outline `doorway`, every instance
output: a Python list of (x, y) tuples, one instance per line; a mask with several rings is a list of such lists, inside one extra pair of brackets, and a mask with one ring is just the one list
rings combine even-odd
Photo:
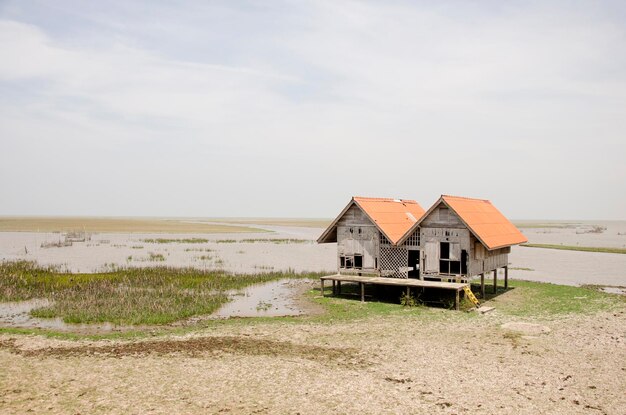
[(420, 266), (419, 262), (420, 254), (419, 256), (420, 250), (408, 250), (408, 267), (410, 268), (408, 272), (408, 278), (419, 278), (420, 274)]

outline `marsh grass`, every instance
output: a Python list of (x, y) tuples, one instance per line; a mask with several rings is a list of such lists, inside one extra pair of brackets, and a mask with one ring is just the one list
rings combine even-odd
[(149, 255), (148, 260), (151, 261), (157, 261), (162, 262), (166, 260), (165, 256), (163, 254), (159, 253), (157, 253), (149, 252)]
[(531, 244), (527, 243), (519, 246), (525, 247), (550, 249), (565, 250), (578, 251), (589, 252), (608, 253), (619, 254), (626, 254), (626, 248), (604, 247), (596, 247), (574, 246), (567, 245), (547, 244)]
[(303, 239), (281, 238), (247, 238), (238, 240), (234, 239), (221, 239), (215, 240), (215, 243), (222, 244), (243, 243), (247, 244), (254, 243), (262, 243), (285, 244), (313, 244), (315, 241)]
[(211, 242), (207, 239), (203, 238), (184, 238), (180, 239), (162, 238), (152, 238), (150, 239), (142, 239), (141, 241), (145, 243), (165, 244), (176, 243), (198, 244), (202, 243), (206, 243)]
[(53, 303), (49, 307), (33, 310), (32, 314), (37, 317), (61, 317), (67, 323), (96, 323), (109, 322), (122, 325), (152, 325), (165, 324), (196, 315), (203, 315), (212, 313), (228, 300), (227, 291), (243, 288), (250, 285), (285, 278), (318, 278), (319, 274), (290, 274), (278, 272), (248, 275), (237, 275), (219, 271), (205, 271), (189, 268), (179, 269), (163, 267), (141, 268), (118, 268), (109, 272), (97, 274), (75, 274), (63, 272), (54, 267), (43, 267), (30, 262), (0, 262), (0, 301), (20, 301), (35, 298), (47, 298)]

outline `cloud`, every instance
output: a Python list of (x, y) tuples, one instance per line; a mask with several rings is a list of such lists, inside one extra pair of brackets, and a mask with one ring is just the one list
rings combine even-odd
[[(191, 215), (258, 215), (327, 216), (351, 194), (411, 197), (426, 205), (442, 192), (492, 198), (511, 217), (620, 217), (626, 206), (625, 196), (604, 192), (597, 182), (624, 188), (626, 176), (620, 156), (625, 153), (626, 55), (623, 50), (626, 31), (608, 5), (470, 5), (455, 2), (427, 5), (399, 2), (383, 5), (371, 2), (273, 3), (252, 7), (222, 3), (193, 3), (181, 6), (112, 2), (106, 6), (58, 4), (36, 8), (9, 1), (0, 12), (0, 139), (4, 150), (0, 156), (0, 190), (11, 197), (1, 213), (37, 213)], [(86, 168), (76, 175), (75, 160), (88, 160)], [(112, 203), (110, 194), (130, 203)], [(22, 195), (24, 187), (33, 190), (29, 197)], [(243, 197), (251, 204), (236, 203)]]

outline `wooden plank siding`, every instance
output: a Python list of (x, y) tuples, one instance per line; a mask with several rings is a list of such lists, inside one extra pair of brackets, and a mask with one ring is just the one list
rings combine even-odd
[[(337, 268), (342, 273), (372, 273), (377, 272), (377, 266), (379, 255), (379, 232), (376, 227), (358, 206), (352, 205), (337, 222), (337, 241), (338, 247), (337, 264)], [(363, 259), (362, 269), (357, 269), (353, 268), (347, 269), (341, 267), (340, 260), (341, 256), (353, 256), (356, 255), (361, 255)]]
[(450, 242), (450, 251), (449, 260), (461, 261), (461, 251), (467, 251), (467, 271), (466, 278), (478, 275), (499, 268), (507, 266), (510, 247), (503, 248), (490, 251), (476, 238), (453, 211), (442, 204), (437, 208), (433, 209), (422, 221), (419, 228), (421, 244), (420, 265), (422, 272), (422, 277), (435, 277), (446, 278), (447, 276), (440, 275), (439, 269), (440, 255), (440, 242)]

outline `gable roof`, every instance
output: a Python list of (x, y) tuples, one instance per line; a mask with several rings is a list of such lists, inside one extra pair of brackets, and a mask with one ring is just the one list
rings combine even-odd
[(405, 200), (385, 198), (378, 198), (358, 197), (354, 196), (351, 200), (338, 216), (316, 241), (320, 243), (336, 242), (336, 227), (338, 222), (348, 209), (354, 205), (358, 206), (370, 220), (385, 236), (392, 244), (396, 244), (401, 237), (421, 218), (424, 213), (424, 209), (414, 200)]
[(442, 203), (454, 211), (473, 234), (490, 250), (527, 242), (527, 238), (488, 200), (470, 198), (446, 195), (442, 195), (440, 198), (405, 235), (401, 238), (399, 242), (403, 242), (419, 225), (430, 213)]

